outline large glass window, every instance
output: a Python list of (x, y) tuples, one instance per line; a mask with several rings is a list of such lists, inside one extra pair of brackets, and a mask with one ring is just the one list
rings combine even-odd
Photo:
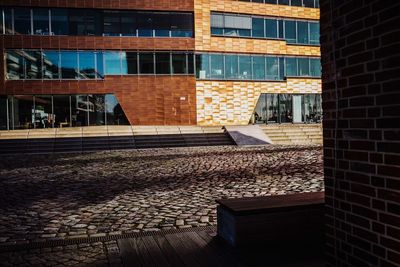
[(309, 42), (309, 38), (308, 23), (306, 22), (299, 22), (301, 21), (297, 22), (297, 43), (302, 44), (308, 44)]
[(212, 54), (211, 56), (210, 54), (211, 72), (211, 78), (221, 79), (224, 78), (224, 59), (222, 55), (220, 55)]
[(296, 32), (296, 22), (294, 21), (285, 21), (285, 38), (288, 43), (296, 43), (297, 39)]
[(310, 76), (310, 62), (308, 58), (298, 58), (298, 66), (299, 76)]
[(34, 9), (32, 10), (33, 14), (33, 34), (38, 35), (48, 35), (50, 34), (49, 25), (49, 10), (47, 9)]
[(293, 107), (292, 100), (292, 96), (289, 94), (280, 94), (279, 96), (279, 100), (280, 118), (280, 123), (292, 123), (293, 121), (292, 109)]
[(105, 67), (105, 71), (106, 75), (120, 75), (121, 73), (121, 57), (120, 52), (116, 52), (112, 51), (114, 52), (105, 52), (104, 55)]
[(42, 53), (43, 57), (43, 78), (46, 79), (59, 79), (60, 77), (59, 69), (60, 59), (60, 53), (56, 51), (45, 51)]
[(200, 55), (196, 55), (196, 77), (200, 79), (206, 79), (211, 77), (210, 72), (210, 56), (207, 54), (202, 54)]
[(51, 9), (51, 29), (52, 31), (51, 35), (68, 35), (69, 33), (69, 29), (68, 10), (66, 9)]
[(311, 58), (310, 61), (310, 76), (317, 77), (321, 77), (321, 63), (320, 59), (316, 58)]
[(77, 79), (79, 75), (78, 74), (78, 53), (74, 52), (72, 52), (62, 51), (60, 57), (61, 55), (61, 66), (60, 64), (61, 72), (61, 78), (64, 79)]
[(286, 76), (289, 77), (293, 77), (298, 76), (297, 61), (297, 59), (295, 58), (289, 58), (289, 57), (285, 59), (286, 72)]
[(105, 78), (104, 77), (104, 53), (102, 52), (95, 52), (96, 58), (96, 78), (101, 79)]
[(31, 34), (31, 10), (27, 8), (14, 8), (14, 30), (16, 34)]
[(88, 109), (89, 113), (89, 126), (97, 126), (106, 125), (105, 110), (105, 96), (103, 95), (88, 95), (88, 105), (91, 107)]
[(265, 20), (266, 28), (266, 37), (269, 38), (278, 38), (278, 25), (277, 20), (273, 19), (267, 19)]
[(279, 113), (280, 115), (279, 108), (279, 99), (278, 94), (266, 94), (266, 101), (267, 119), (267, 123), (278, 123), (279, 121)]
[(119, 36), (121, 33), (121, 23), (120, 19), (121, 17), (118, 11), (104, 11), (103, 14), (103, 35), (106, 36)]
[(169, 74), (171, 73), (170, 66), (171, 61), (170, 60), (170, 54), (168, 53), (157, 53), (155, 54), (156, 66), (156, 74)]
[(254, 114), (254, 123), (259, 124), (263, 124), (267, 122), (267, 111), (266, 106), (267, 108), (266, 99), (266, 95), (262, 94), (259, 99), (256, 106)]
[(34, 105), (33, 96), (25, 95), (17, 95), (12, 98), (13, 116), (13, 120), (14, 129), (31, 129), (35, 127), (34, 124)]
[(302, 0), (291, 0), (291, 5), (294, 6), (302, 6)]
[(71, 106), (70, 99), (71, 97), (67, 95), (54, 95), (53, 98), (54, 120), (54, 127), (59, 128), (68, 127), (72, 126), (71, 119)]
[[(13, 34), (12, 19), (12, 9), (10, 8), (4, 8), (3, 10), (4, 18), (3, 16), (4, 22), (4, 33), (7, 34)], [(2, 33), (3, 32), (3, 28), (2, 27), (0, 33)], [(2, 22), (3, 24), (3, 19)]]
[(138, 72), (137, 67), (138, 63), (137, 58), (137, 53), (135, 52), (127, 52), (126, 54), (127, 66), (127, 70), (128, 74), (137, 74)]
[(121, 18), (121, 35), (124, 36), (137, 36), (137, 31), (136, 33), (137, 26), (135, 13), (134, 12), (126, 11), (124, 12), (120, 12)]
[(54, 120), (52, 96), (46, 95), (43, 95), (39, 96), (35, 96), (34, 100), (35, 104), (35, 112), (34, 116), (35, 128), (53, 128), (54, 122)]
[(7, 118), (9, 117), (8, 112), (8, 101), (7, 97), (1, 96), (0, 97), (0, 130), (8, 130), (9, 119)]
[(88, 126), (89, 121), (89, 117), (88, 116), (89, 112), (94, 112), (94, 107), (93, 103), (89, 102), (88, 97), (87, 95), (73, 95), (75, 96), (71, 96), (71, 112), (72, 126), (75, 127)]
[(320, 43), (320, 24), (318, 23), (309, 23), (310, 31), (310, 44), (312, 44), (316, 45)]
[(7, 51), (6, 56), (7, 75), (7, 79), (12, 80), (24, 79), (25, 78), (24, 67), (24, 58), (22, 52), (22, 51), (17, 50), (15, 51)]
[(92, 52), (79, 52), (79, 78), (82, 79), (96, 79), (96, 75), (95, 54)]
[(266, 68), (265, 63), (265, 57), (261, 56), (253, 56), (253, 79), (256, 80), (265, 80), (265, 72)]
[(138, 36), (143, 37), (153, 37), (153, 32), (154, 26), (153, 28), (154, 19), (152, 16), (152, 14), (148, 12), (139, 12), (135, 15), (137, 15), (137, 22), (138, 32)]
[(106, 117), (107, 125), (129, 125), (129, 123), (121, 106), (116, 98), (113, 94), (107, 94), (106, 96), (105, 94), (106, 112)]
[(139, 56), (139, 73), (142, 74), (154, 74), (154, 54), (152, 53), (140, 53)]
[(171, 37), (193, 37), (193, 15), (191, 14), (187, 14), (171, 13), (169, 20), (170, 20), (171, 26)]
[(252, 65), (251, 56), (239, 56), (239, 78), (248, 80), (252, 79)]
[(278, 58), (276, 57), (266, 57), (267, 69), (267, 77), (266, 75), (267, 80), (279, 80), (279, 67)]
[(41, 79), (42, 77), (42, 56), (40, 51), (23, 51), (23, 54), (25, 58), (25, 73), (26, 79)]
[[(184, 54), (172, 54), (172, 73), (175, 74), (185, 74), (188, 72), (186, 64), (186, 55)], [(192, 62), (193, 64), (193, 61)]]
[(265, 36), (264, 27), (264, 19), (262, 18), (253, 18), (252, 21), (252, 37), (263, 37)]
[(236, 55), (225, 55), (225, 78), (228, 79), (238, 79), (239, 68), (238, 63), (239, 65), (238, 56)]
[(305, 122), (308, 123), (320, 123), (322, 120), (322, 110), (321, 99), (321, 95), (317, 94), (308, 94), (304, 96), (305, 110)]
[(83, 9), (81, 10), (75, 10), (70, 13), (69, 20), (69, 26), (70, 34), (75, 35), (100, 35), (100, 26), (99, 24), (100, 20), (100, 16), (99, 11), (92, 10), (88, 9)]

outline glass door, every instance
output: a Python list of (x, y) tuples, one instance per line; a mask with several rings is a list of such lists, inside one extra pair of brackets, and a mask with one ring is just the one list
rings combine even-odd
[(303, 121), (303, 104), (302, 106), (303, 100), (303, 96), (301, 95), (293, 95), (293, 101), (292, 99), (293, 105), (293, 123), (302, 123)]
[(279, 97), (280, 118), (280, 123), (292, 123), (293, 121), (293, 112), (292, 95), (288, 94), (280, 94)]

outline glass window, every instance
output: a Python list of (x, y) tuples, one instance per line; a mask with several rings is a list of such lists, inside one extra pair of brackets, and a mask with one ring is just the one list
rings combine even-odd
[(130, 74), (136, 74), (138, 73), (137, 66), (138, 65), (137, 58), (137, 52), (128, 52), (126, 53), (127, 69), (127, 73)]
[(263, 124), (267, 122), (267, 111), (266, 100), (266, 96), (265, 94), (261, 94), (257, 103), (254, 114), (254, 123), (259, 124)]
[(196, 55), (196, 77), (199, 79), (203, 79), (210, 78), (210, 62), (209, 55), (205, 54), (199, 54), (201, 55)]
[(31, 10), (27, 8), (14, 8), (14, 30), (16, 34), (31, 34)]
[(289, 0), (278, 0), (278, 4), (283, 5), (289, 5)]
[(70, 127), (72, 126), (71, 119), (71, 109), (70, 96), (64, 95), (54, 95), (53, 98), (54, 120), (54, 127), (59, 128)]
[(125, 75), (128, 74), (127, 57), (126, 52), (120, 52), (121, 62), (121, 75)]
[(252, 79), (252, 67), (251, 56), (239, 56), (239, 78), (242, 79)]
[(188, 62), (188, 74), (194, 74), (194, 55), (192, 54), (187, 54)]
[(308, 44), (309, 42), (309, 41), (308, 22), (304, 22), (301, 21), (297, 22), (297, 43), (304, 44)]
[(253, 79), (258, 80), (265, 80), (265, 72), (266, 68), (265, 63), (265, 57), (261, 56), (253, 56)]
[(211, 27), (214, 28), (224, 28), (224, 16), (221, 14), (211, 14)]
[(266, 29), (266, 37), (269, 38), (278, 38), (278, 25), (277, 20), (273, 19), (265, 19)]
[(224, 29), (222, 28), (216, 28), (212, 27), (211, 30), (211, 34), (214, 35), (223, 35), (224, 31)]
[(89, 126), (101, 126), (106, 124), (105, 119), (105, 96), (103, 95), (88, 95), (88, 105), (90, 108), (88, 109), (89, 117)]
[(253, 18), (252, 21), (252, 36), (255, 37), (263, 37), (265, 36), (264, 29), (264, 19), (262, 18)]
[(291, 58), (289, 57), (285, 59), (286, 75), (288, 77), (293, 77), (298, 76), (297, 67), (297, 59), (295, 58)]
[(22, 51), (17, 50), (15, 51), (7, 51), (6, 54), (6, 59), (7, 75), (7, 79), (12, 80), (24, 79), (25, 78), (24, 69), (24, 58), (22, 54)]
[(291, 5), (294, 6), (302, 6), (302, 0), (291, 0)]
[[(184, 54), (172, 54), (172, 73), (175, 74), (184, 74), (188, 73), (186, 63), (186, 55)], [(193, 65), (193, 60), (192, 63)]]
[(321, 77), (321, 63), (320, 59), (315, 58), (311, 58), (310, 61), (310, 76), (317, 77)]
[(236, 29), (224, 29), (224, 35), (227, 36), (239, 36), (238, 30)]
[(319, 0), (315, 0), (315, 8), (319, 8), (320, 6), (319, 2), (321, 2)]
[(152, 53), (140, 53), (139, 56), (139, 73), (142, 74), (154, 74), (154, 54)]
[(120, 52), (109, 51), (104, 53), (105, 70), (105, 74), (108, 75), (120, 75), (121, 73), (121, 57)]
[(291, 123), (293, 122), (292, 109), (293, 108), (292, 101), (292, 96), (289, 94), (280, 94), (279, 96), (279, 100), (280, 118), (280, 123)]
[(309, 59), (307, 58), (298, 58), (298, 65), (299, 71), (298, 69), (299, 75), (300, 76), (310, 76), (310, 70)]
[(143, 37), (153, 37), (153, 18), (151, 13), (147, 12), (139, 12), (137, 13), (136, 14), (137, 18), (138, 36)]
[(278, 58), (276, 57), (266, 57), (267, 67), (267, 80), (279, 80), (279, 67)]
[(305, 8), (306, 7), (310, 7), (311, 8), (315, 7), (314, 2), (314, 0), (303, 0)]
[(33, 9), (33, 34), (38, 35), (49, 35), (49, 10), (47, 9)]
[(224, 78), (224, 59), (222, 55), (217, 55), (213, 54), (211, 55), (210, 56), (211, 74), (211, 78), (222, 79)]
[(5, 8), (3, 9), (4, 15), (4, 26), (5, 34), (13, 34), (12, 21), (12, 9), (10, 8)]
[(33, 96), (27, 95), (16, 95), (12, 98), (13, 114), (13, 120), (14, 129), (30, 129), (34, 128), (34, 105)]
[(280, 39), (284, 39), (285, 38), (284, 35), (285, 35), (284, 32), (284, 21), (282, 20), (278, 20), (278, 36)]
[(0, 96), (0, 130), (6, 130), (10, 129), (8, 127), (9, 122), (8, 117), (8, 101), (7, 97), (3, 96)]
[(106, 117), (107, 125), (130, 125), (128, 120), (127, 119), (123, 110), (116, 97), (112, 94), (107, 94), (106, 96), (105, 94), (106, 112)]
[(267, 123), (278, 123), (279, 121), (279, 103), (278, 94), (266, 94), (267, 115)]
[(321, 122), (322, 118), (321, 96), (322, 95), (316, 94), (307, 94), (305, 95), (304, 96), (304, 100), (305, 118), (305, 122), (308, 123), (317, 123)]
[(239, 67), (238, 63), (239, 65), (238, 56), (236, 55), (225, 55), (225, 78), (228, 79), (238, 79)]
[(277, 0), (263, 0), (266, 2), (264, 3), (273, 4), (277, 4)]
[(296, 35), (296, 22), (294, 21), (285, 21), (285, 38), (288, 43), (296, 43), (297, 38)]
[(92, 103), (88, 101), (88, 96), (86, 95), (74, 95), (72, 96), (71, 97), (71, 111), (72, 127), (75, 127), (88, 126), (88, 113), (94, 111), (94, 107)]
[(25, 71), (26, 79), (41, 79), (42, 77), (42, 56), (40, 51), (23, 51), (23, 54), (25, 58)]
[(284, 80), (285, 78), (285, 58), (283, 57), (279, 57), (279, 80)]
[(137, 36), (137, 34), (136, 29), (137, 31), (136, 13), (128, 11), (122, 11), (120, 12), (121, 18), (121, 35), (124, 36)]
[(171, 26), (170, 15), (167, 13), (166, 13), (157, 12), (152, 14), (153, 16), (154, 23), (155, 35), (157, 37), (169, 37)]
[(95, 79), (96, 77), (95, 55), (93, 52), (92, 52), (79, 52), (79, 78), (82, 79)]
[(55, 51), (45, 51), (41, 54), (43, 54), (43, 78), (46, 79), (59, 79), (60, 77), (59, 68), (60, 60), (60, 56), (59, 52)]
[(78, 77), (78, 54), (75, 52), (70, 52), (64, 51), (60, 53), (61, 55), (61, 75), (62, 79), (77, 79)]
[(156, 64), (156, 74), (169, 74), (171, 73), (170, 66), (170, 54), (168, 53), (157, 53), (155, 54)]
[(103, 35), (106, 36), (119, 36), (121, 33), (121, 23), (120, 19), (121, 17), (119, 12), (117, 11), (104, 11), (103, 14)]
[(100, 35), (100, 29), (99, 25), (100, 19), (98, 11), (92, 10), (86, 9), (88, 10), (74, 10), (74, 11), (70, 13), (69, 21), (69, 25), (70, 33), (73, 35)]
[(54, 124), (54, 118), (53, 109), (52, 96), (48, 95), (38, 95), (34, 97), (35, 103), (35, 109), (34, 118), (35, 128), (53, 128)]
[(68, 14), (68, 10), (66, 9), (52, 9), (51, 12), (51, 28), (52, 32), (51, 35), (69, 35), (69, 27)]
[(104, 57), (103, 52), (95, 52), (96, 58), (96, 78), (101, 79), (105, 78), (104, 77)]
[(194, 19), (192, 14), (176, 13), (171, 13), (170, 15), (171, 31), (171, 36), (174, 37), (193, 37), (193, 21)]
[(310, 29), (310, 44), (313, 44), (318, 45), (320, 42), (320, 24), (318, 23), (309, 23)]

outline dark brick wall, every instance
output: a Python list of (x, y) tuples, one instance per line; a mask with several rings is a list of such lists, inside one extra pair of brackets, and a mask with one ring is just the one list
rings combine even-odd
[(321, 0), (321, 32), (323, 72), (324, 140), (324, 154), (327, 212), (327, 258), (330, 266), (400, 266), (400, 25), (400, 1), (366, 0)]

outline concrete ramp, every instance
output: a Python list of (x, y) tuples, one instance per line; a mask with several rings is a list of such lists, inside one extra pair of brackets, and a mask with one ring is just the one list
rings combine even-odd
[(270, 139), (258, 125), (248, 125), (244, 126), (225, 126), (226, 131), (238, 146), (248, 146), (265, 145), (272, 144), (272, 141)]

